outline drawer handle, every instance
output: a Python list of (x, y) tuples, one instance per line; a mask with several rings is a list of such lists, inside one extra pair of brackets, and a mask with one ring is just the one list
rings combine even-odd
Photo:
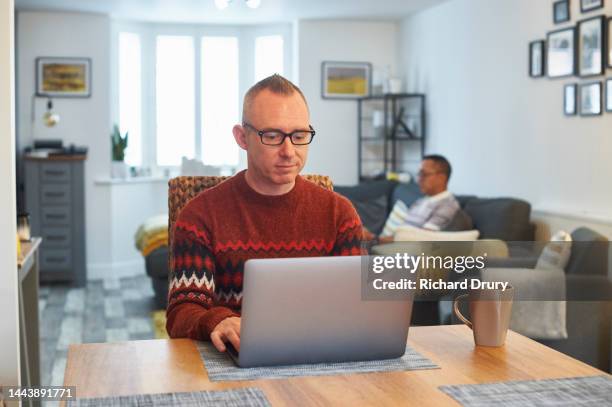
[(49, 239), (47, 240), (62, 241), (66, 240), (66, 236), (54, 235), (49, 235), (45, 238)]
[(65, 196), (65, 193), (63, 192), (47, 192), (46, 191), (45, 196), (50, 197), (61, 197)]
[(61, 263), (65, 261), (65, 259), (61, 257), (48, 257), (45, 259), (49, 262), (56, 263)]
[(45, 170), (45, 174), (50, 175), (57, 176), (61, 176), (67, 173), (65, 171), (57, 170)]
[(67, 218), (66, 217), (66, 215), (62, 214), (47, 214), (46, 217), (48, 219), (55, 219), (59, 220)]

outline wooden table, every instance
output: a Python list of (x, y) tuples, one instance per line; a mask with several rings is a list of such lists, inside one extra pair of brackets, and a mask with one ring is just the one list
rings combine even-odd
[[(39, 247), (42, 241), (41, 237), (34, 237), (28, 242), (21, 242), (22, 248), (22, 255), (18, 260), (19, 290), (20, 349), (21, 367), (21, 381), (23, 386), (41, 386), (40, 379), (39, 320)], [(39, 406), (39, 402), (30, 400), (29, 402), (24, 402), (24, 405)]]
[(70, 345), (64, 382), (65, 386), (76, 386), (77, 397), (99, 397), (103, 396), (227, 389), (248, 386), (261, 387), (273, 406), (312, 405), (445, 405), (458, 405), (453, 400), (437, 389), (439, 385), (599, 375), (603, 372), (516, 333), (509, 332), (505, 348), (475, 348), (471, 331), (463, 325), (419, 327), (410, 328), (409, 345), (439, 365), (442, 369), (398, 372), (358, 374), (345, 376), (325, 376), (249, 381), (210, 382), (196, 348), (190, 339), (136, 341), (116, 343)]

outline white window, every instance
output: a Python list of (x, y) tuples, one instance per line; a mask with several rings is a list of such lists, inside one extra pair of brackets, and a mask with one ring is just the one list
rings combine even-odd
[(119, 35), (119, 53), (118, 57), (119, 65), (118, 75), (119, 85), (119, 126), (122, 135), (128, 132), (128, 146), (125, 153), (125, 162), (131, 166), (140, 166), (142, 163), (142, 117), (141, 113), (142, 109), (141, 93), (141, 43), (139, 35), (131, 32), (121, 32)]
[(282, 75), (284, 75), (284, 66), (283, 37), (280, 35), (273, 35), (269, 36), (261, 36), (256, 38), (255, 43), (255, 81), (258, 81), (275, 73)]
[(202, 148), (201, 155), (203, 163), (207, 165), (234, 166), (238, 164), (239, 151), (232, 134), (232, 127), (239, 122), (239, 92), (238, 87), (239, 79), (238, 42), (237, 37), (202, 37), (201, 42), (201, 144)]
[(131, 166), (141, 166), (155, 171), (160, 167), (179, 167), (182, 157), (200, 159), (207, 165), (236, 168), (241, 165), (240, 149), (233, 138), (232, 127), (239, 123), (243, 93), (255, 82), (274, 73), (284, 74), (291, 69), (291, 62), (286, 56), (287, 39), (290, 35), (289, 25), (284, 27), (181, 25), (117, 22), (113, 29), (117, 47), (115, 52), (117, 69), (113, 71), (114, 84), (117, 88), (113, 95), (116, 99), (113, 111), (113, 121), (118, 123), (122, 134), (129, 131), (129, 141), (125, 160)]
[(194, 39), (190, 36), (158, 36), (156, 43), (156, 152), (156, 162), (158, 166), (179, 166), (183, 156), (190, 158), (195, 157), (195, 72)]

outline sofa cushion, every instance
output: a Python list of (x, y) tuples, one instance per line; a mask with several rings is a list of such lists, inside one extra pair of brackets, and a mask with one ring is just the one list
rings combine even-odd
[(382, 195), (376, 198), (364, 200), (353, 200), (352, 202), (361, 220), (362, 224), (367, 230), (376, 235), (380, 234), (385, 223), (388, 210), (387, 206), (388, 204), (388, 198), (386, 195)]
[(355, 186), (338, 186), (334, 187), (334, 191), (348, 198), (356, 209), (364, 227), (373, 233), (377, 235), (381, 232), (390, 210), (389, 203), (389, 198), (398, 182), (384, 180), (365, 182)]
[(567, 265), (571, 253), (572, 245), (572, 240), (569, 233), (561, 230), (554, 234), (551, 238), (549, 243), (544, 247), (536, 264), (536, 268), (548, 269), (557, 268), (564, 270)]
[(471, 217), (463, 210), (459, 208), (451, 220), (449, 224), (446, 225), (443, 229), (443, 231), (450, 231), (448, 232), (457, 231), (464, 231), (473, 229), (473, 222)]
[(389, 208), (393, 208), (397, 200), (401, 200), (408, 208), (417, 200), (423, 196), (422, 192), (420, 191), (419, 187), (416, 183), (412, 182), (410, 183), (401, 183), (397, 185), (392, 194)]
[(570, 257), (566, 269), (566, 274), (595, 275), (607, 276), (609, 264), (608, 260), (609, 250), (609, 242), (606, 237), (593, 230), (586, 227), (582, 227), (573, 231), (571, 235), (573, 243)]
[(464, 210), (472, 219), (474, 223), (474, 227), (481, 232), (480, 238), (485, 239), (498, 239), (506, 241), (515, 241), (532, 240), (530, 222), (530, 215), (531, 207), (529, 203), (521, 200), (509, 198), (497, 198), (487, 199), (473, 198), (466, 202)]

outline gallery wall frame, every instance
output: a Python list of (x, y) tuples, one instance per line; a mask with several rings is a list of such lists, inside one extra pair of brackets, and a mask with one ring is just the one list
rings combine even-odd
[(580, 116), (586, 117), (593, 116), (598, 116), (602, 114), (602, 83), (599, 81), (595, 82), (585, 83), (580, 85), (579, 94), (580, 103), (579, 104)]
[(585, 13), (600, 9), (604, 7), (604, 0), (580, 0), (581, 7), (580, 8), (582, 13)]
[(529, 77), (536, 78), (545, 76), (546, 70), (546, 44), (545, 40), (538, 40), (530, 42), (529, 47), (529, 68), (528, 66)]
[(575, 116), (577, 113), (577, 86), (576, 82), (571, 84), (566, 84), (564, 87), (564, 114), (567, 116)]
[(606, 20), (604, 16), (597, 16), (582, 20), (577, 23), (576, 30), (577, 60), (576, 65), (577, 75), (584, 78), (602, 75), (604, 73), (606, 54)]
[(560, 0), (553, 3), (553, 20), (554, 24), (559, 24), (570, 21), (571, 17), (570, 6), (570, 0)]
[(546, 70), (548, 78), (560, 78), (573, 76), (576, 71), (576, 27), (568, 27), (553, 31), (547, 33), (546, 46)]

